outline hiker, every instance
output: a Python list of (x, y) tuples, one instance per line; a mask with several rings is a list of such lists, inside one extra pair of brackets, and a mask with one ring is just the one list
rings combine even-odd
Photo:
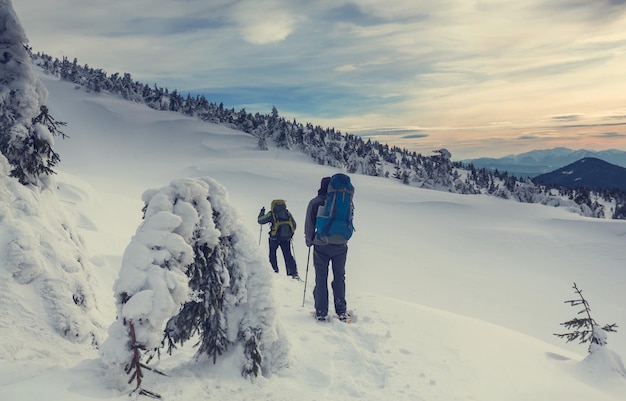
[(285, 200), (277, 199), (272, 201), (270, 211), (265, 214), (265, 207), (261, 208), (258, 218), (258, 223), (262, 225), (264, 224), (271, 223), (269, 235), (269, 261), (275, 273), (279, 272), (277, 257), (277, 250), (280, 246), (284, 258), (286, 270), (286, 274), (294, 279), (300, 280), (298, 273), (295, 259), (291, 252), (291, 241), (296, 228), (296, 223), (292, 215), (287, 209)]
[[(328, 235), (327, 223), (323, 223), (320, 218), (329, 220), (327, 215), (325, 218), (322, 214), (332, 208), (326, 205), (327, 198), (329, 198), (329, 186), (331, 182), (331, 177), (324, 177), (321, 181), (317, 196), (310, 201), (307, 208), (305, 224), (305, 240), (307, 248), (313, 246), (314, 251), (315, 285), (313, 292), (316, 318), (321, 321), (327, 320), (329, 299), (328, 282), (329, 264), (332, 263), (333, 278), (332, 285), (335, 313), (340, 320), (344, 321), (348, 320), (347, 305), (345, 298), (345, 266), (348, 248), (347, 242), (353, 231), (352, 222), (352, 191), (349, 195), (346, 216), (343, 220), (344, 227), (332, 232), (336, 235)], [(347, 181), (347, 185), (353, 190), (347, 175), (339, 174), (332, 177), (341, 176)], [(335, 219), (335, 215), (330, 220), (339, 222), (341, 218)]]

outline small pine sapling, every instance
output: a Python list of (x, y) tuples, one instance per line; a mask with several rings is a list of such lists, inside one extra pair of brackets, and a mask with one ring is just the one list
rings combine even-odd
[(580, 299), (564, 301), (572, 306), (577, 306), (582, 305), (583, 309), (578, 312), (578, 315), (583, 315), (586, 317), (580, 318), (576, 317), (568, 321), (560, 324), (571, 331), (561, 334), (553, 334), (566, 340), (566, 342), (577, 340), (581, 343), (589, 343), (588, 352), (592, 352), (595, 347), (601, 347), (607, 344), (605, 332), (616, 332), (617, 325), (614, 323), (600, 327), (591, 316), (589, 304), (582, 294), (582, 291), (577, 288), (576, 283), (574, 283), (573, 288)]

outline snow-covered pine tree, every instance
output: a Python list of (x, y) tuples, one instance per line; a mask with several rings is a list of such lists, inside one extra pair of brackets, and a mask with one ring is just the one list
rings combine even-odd
[[(63, 205), (56, 190), (38, 190), (23, 185), (14, 177), (10, 176), (11, 167), (4, 156), (0, 154), (0, 212), (2, 223), (0, 227), (0, 254), (3, 258), (0, 269), (0, 321), (12, 322), (23, 334), (25, 341), (37, 339), (28, 337), (35, 333), (45, 333), (46, 338), (55, 333), (75, 346), (82, 343), (87, 347), (97, 346), (103, 336), (103, 323), (100, 319), (93, 288), (92, 266), (83, 241), (78, 232), (78, 216), (75, 209), (68, 212)], [(59, 342), (52, 348), (48, 342), (44, 350), (38, 351), (34, 340), (31, 345), (33, 353), (28, 355), (43, 354), (51, 355), (67, 352), (66, 344)], [(58, 183), (61, 194), (68, 194), (76, 199), (87, 195), (76, 193), (73, 187)], [(41, 309), (31, 310), (20, 301), (23, 297), (40, 300)], [(0, 350), (0, 360), (4, 356)]]
[(565, 338), (567, 342), (579, 340), (579, 343), (589, 343), (588, 352), (592, 353), (595, 350), (606, 345), (607, 341), (605, 332), (616, 332), (616, 323), (608, 324), (602, 327), (591, 317), (591, 310), (589, 304), (582, 294), (582, 291), (578, 289), (575, 282), (573, 288), (578, 296), (578, 299), (564, 301), (572, 306), (577, 306), (582, 305), (582, 309), (577, 314), (585, 316), (582, 318), (575, 318), (560, 324), (570, 330), (570, 332), (561, 334), (553, 334), (561, 338)]
[(257, 143), (260, 150), (266, 151), (269, 149), (267, 144), (266, 133), (263, 133), (258, 136), (258, 141)]
[(26, 46), (28, 40), (10, 0), (0, 0), (0, 50), (2, 62), (0, 62), (0, 151), (6, 158), (12, 167), (11, 175), (19, 179), (22, 184), (30, 184), (38, 186), (47, 186), (46, 176), (54, 173), (53, 168), (60, 160), (59, 156), (53, 149), (54, 142), (53, 135), (61, 133), (58, 128), (63, 124), (51, 118), (44, 104), (48, 95), (47, 91), (34, 70), (30, 53)]
[[(144, 219), (124, 254), (120, 275), (115, 284), (115, 290), (118, 314), (117, 319), (109, 329), (110, 336), (100, 349), (104, 361), (118, 372), (124, 369), (138, 379), (141, 368), (146, 366), (137, 350), (155, 353), (167, 341), (171, 350), (193, 338), (197, 339), (197, 358), (206, 355), (215, 362), (219, 362), (218, 356), (228, 352), (232, 355), (243, 354), (230, 360), (240, 360), (242, 375), (249, 376), (276, 371), (287, 363), (288, 344), (281, 334), (272, 295), (270, 270), (253, 238), (239, 219), (231, 205), (224, 187), (210, 178), (173, 180), (168, 187), (146, 191), (142, 197), (146, 204)], [(129, 341), (132, 333), (136, 341)]]

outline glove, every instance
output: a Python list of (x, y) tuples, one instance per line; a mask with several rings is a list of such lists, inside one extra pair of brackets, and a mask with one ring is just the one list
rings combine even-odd
[(262, 207), (260, 211), (259, 216), (264, 215), (265, 213), (265, 207)]
[(311, 247), (313, 245), (312, 241), (308, 240), (310, 239), (305, 239), (305, 242), (307, 247)]

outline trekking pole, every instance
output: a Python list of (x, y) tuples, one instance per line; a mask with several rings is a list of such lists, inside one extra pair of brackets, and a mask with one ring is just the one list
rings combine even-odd
[(296, 256), (295, 249), (293, 243), (293, 239), (290, 239), (290, 245), (292, 254), (294, 258), (294, 260), (296, 260)]
[[(261, 240), (263, 224), (262, 225), (259, 221), (260, 226), (259, 241), (259, 246), (261, 246)], [(263, 206), (260, 211), (258, 218), (258, 219), (262, 218), (260, 217), (265, 214), (265, 207)]]
[[(293, 239), (290, 239), (290, 246), (291, 252), (293, 256), (294, 263), (294, 267), (296, 267), (296, 256), (295, 249), (293, 243)], [(300, 282), (304, 281), (296, 274), (294, 278), (298, 278), (296, 279)]]
[(304, 286), (303, 301), (302, 306), (303, 308), (305, 304), (306, 290), (308, 277), (309, 263), (310, 259), (311, 247), (309, 247), (308, 250), (307, 262), (305, 276)]

